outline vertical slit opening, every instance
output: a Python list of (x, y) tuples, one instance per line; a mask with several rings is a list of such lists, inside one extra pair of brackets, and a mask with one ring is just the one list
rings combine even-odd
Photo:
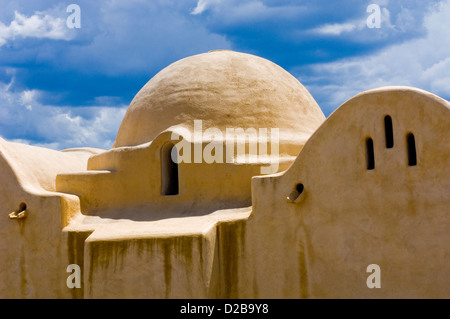
[(393, 129), (392, 118), (388, 115), (384, 117), (385, 128), (386, 146), (386, 148), (393, 148), (394, 144)]
[(375, 167), (374, 148), (374, 146), (372, 138), (368, 138), (366, 141), (366, 151), (367, 169), (369, 170), (373, 170)]
[(171, 195), (175, 195), (179, 194), (179, 180), (178, 171), (177, 150), (173, 143), (166, 143), (161, 150), (161, 188), (162, 186), (161, 192), (163, 196)]
[(407, 136), (407, 140), (408, 158), (408, 165), (411, 166), (416, 166), (417, 164), (417, 156), (416, 151), (415, 138), (413, 134), (411, 133), (410, 132)]
[(300, 196), (302, 194), (304, 189), (304, 185), (300, 183), (301, 184), (297, 184), (296, 186), (296, 190)]

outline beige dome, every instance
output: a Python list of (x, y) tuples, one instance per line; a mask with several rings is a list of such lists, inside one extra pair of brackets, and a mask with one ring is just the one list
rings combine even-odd
[(203, 120), (203, 129), (214, 127), (224, 132), (228, 128), (279, 128), (281, 144), (283, 140), (304, 140), (312, 134), (325, 119), (321, 109), (307, 90), (289, 73), (277, 65), (265, 59), (247, 54), (221, 50), (193, 56), (175, 62), (158, 73), (140, 90), (131, 103), (121, 125), (113, 147), (132, 146), (150, 142), (163, 131), (177, 125), (193, 130), (194, 120)]

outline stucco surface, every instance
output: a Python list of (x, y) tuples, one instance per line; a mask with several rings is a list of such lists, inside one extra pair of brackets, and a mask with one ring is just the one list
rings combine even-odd
[[(251, 251), (265, 250), (266, 254), (255, 254), (256, 260), (254, 266), (259, 275), (273, 271), (273, 266), (265, 260), (283, 260), (284, 267), (278, 267), (277, 275), (266, 279), (259, 288), (267, 297), (286, 296), (300, 296), (316, 298), (418, 298), (449, 297), (450, 259), (449, 213), (450, 175), (449, 163), (450, 153), (450, 106), (448, 102), (421, 90), (402, 87), (391, 87), (364, 92), (349, 100), (334, 112), (308, 142), (293, 165), (285, 173), (272, 177), (255, 178), (252, 185), (254, 221), (247, 234), (263, 233), (268, 234), (249, 241), (255, 244)], [(367, 265), (376, 264), (381, 267), (382, 289), (368, 289), (366, 285)], [(409, 166), (406, 135), (413, 132), (416, 142), (417, 166)], [(392, 117), (395, 146), (386, 149), (384, 119), (387, 115)], [(375, 169), (367, 170), (365, 140), (370, 137), (374, 140)], [(303, 195), (293, 202), (287, 199), (299, 182), (304, 186)]]
[[(71, 297), (71, 292), (65, 289), (66, 267), (72, 261), (65, 242), (65, 235), (62, 230), (79, 211), (79, 199), (75, 196), (55, 192), (55, 181), (57, 173), (86, 168), (88, 157), (100, 151), (93, 149), (77, 150), (61, 152), (10, 142), (0, 139), (0, 204), (2, 211), (0, 222), (0, 298), (67, 298)], [(26, 217), (22, 219), (9, 219), (9, 214), (20, 211), (26, 206)]]
[(202, 120), (204, 129), (213, 127), (225, 132), (226, 128), (279, 128), (281, 140), (294, 141), (291, 146), (291, 155), (297, 155), (299, 150), (296, 146), (307, 139), (323, 121), (325, 118), (320, 108), (310, 94), (298, 80), (279, 66), (265, 59), (248, 54), (224, 50), (206, 53), (185, 58), (174, 63), (162, 70), (147, 83), (137, 94), (129, 106), (114, 143), (114, 147), (139, 145), (153, 140), (163, 131), (175, 125), (184, 127), (193, 132), (194, 120)]
[[(109, 150), (83, 149), (56, 151), (0, 140), (0, 204), (3, 216), (0, 221), (0, 298), (443, 298), (450, 298), (450, 232), (450, 168), (450, 102), (422, 90), (406, 87), (389, 87), (363, 92), (344, 103), (326, 120), (312, 97), (298, 81), (281, 68), (266, 60), (241, 53), (218, 51), (183, 59), (160, 72), (137, 94), (126, 114), (113, 148)], [(174, 132), (185, 137), (187, 144), (205, 150), (211, 140), (196, 143), (189, 134), (193, 120), (204, 120), (203, 130), (214, 126), (222, 130), (228, 127), (280, 128), (280, 165), (278, 173), (260, 177), (260, 168), (268, 163), (260, 160), (245, 161), (239, 158), (223, 163), (180, 163), (177, 167), (177, 193), (164, 194), (163, 150)], [(381, 267), (381, 289), (369, 289), (366, 284), (367, 266), (375, 263)], [(81, 288), (68, 289), (66, 268), (70, 263), (81, 267)], [(386, 125), (387, 115), (392, 123), (392, 139)]]

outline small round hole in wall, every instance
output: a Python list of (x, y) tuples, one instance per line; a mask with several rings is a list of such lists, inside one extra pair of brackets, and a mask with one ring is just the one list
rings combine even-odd
[(19, 209), (9, 214), (8, 217), (11, 219), (22, 219), (27, 217), (27, 207), (26, 203), (23, 202), (19, 204)]
[(21, 212), (27, 209), (27, 207), (26, 203), (22, 202), (23, 203), (20, 203), (18, 212)]
[(296, 184), (292, 191), (287, 198), (288, 201), (291, 202), (297, 202), (301, 201), (303, 197), (302, 195), (304, 192), (304, 185), (301, 183), (297, 183), (299, 184)]

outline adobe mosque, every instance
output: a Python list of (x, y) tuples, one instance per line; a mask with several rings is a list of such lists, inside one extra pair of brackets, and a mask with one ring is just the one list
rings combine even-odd
[(229, 51), (214, 51), (180, 60), (162, 70), (139, 91), (128, 108), (111, 150), (87, 148), (58, 151), (0, 140), (0, 199), (2, 214), (0, 221), (0, 298), (450, 298), (450, 103), (428, 92), (408, 87), (387, 87), (361, 93), (346, 102), (326, 119), (312, 96), (294, 77), (277, 65), (256, 56)]

